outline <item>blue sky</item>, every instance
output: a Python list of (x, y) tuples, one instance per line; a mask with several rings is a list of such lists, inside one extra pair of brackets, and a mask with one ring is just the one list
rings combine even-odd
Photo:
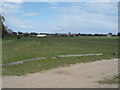
[(66, 33), (70, 32), (75, 33), (110, 33), (108, 32), (117, 33), (118, 31), (118, 9), (117, 2), (19, 2), (15, 3), (11, 2), (4, 2), (2, 6), (2, 12), (5, 17), (6, 21), (5, 24), (14, 31), (30, 32), (47, 33)]

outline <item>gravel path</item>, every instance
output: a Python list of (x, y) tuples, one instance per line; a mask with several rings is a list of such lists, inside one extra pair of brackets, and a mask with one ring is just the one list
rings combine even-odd
[(68, 67), (62, 67), (54, 69), (40, 73), (29, 74), (25, 76), (4, 76), (3, 79), (3, 88), (117, 88), (118, 86), (117, 84), (113, 84), (111, 85), (107, 84), (103, 85), (96, 82), (96, 81), (101, 80), (106, 76), (112, 76), (118, 74), (118, 60), (116, 59), (112, 60), (104, 60), (93, 62), (88, 63), (84, 63), (72, 65)]

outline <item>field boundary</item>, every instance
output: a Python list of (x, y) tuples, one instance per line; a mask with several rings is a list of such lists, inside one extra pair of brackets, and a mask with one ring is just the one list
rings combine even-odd
[(10, 63), (4, 64), (0, 64), (0, 66), (8, 66), (18, 64), (26, 63), (27, 62), (39, 60), (46, 59), (45, 57), (41, 57), (39, 58), (30, 59), (26, 60), (20, 61)]
[(97, 55), (95, 56), (100, 55), (102, 55), (102, 53), (97, 53), (95, 54), (84, 54), (72, 55), (59, 55), (56, 57), (71, 57), (84, 56), (88, 56)]
[[(41, 57), (37, 58), (31, 59), (20, 61), (15, 62), (4, 64), (0, 64), (0, 66), (11, 66), (12, 65), (26, 63), (27, 62), (41, 60), (46, 59), (46, 57)], [(102, 55), (102, 53), (97, 53), (95, 54), (84, 54), (70, 55), (58, 55), (55, 57), (51, 57), (54, 58), (59, 58), (70, 57), (83, 56), (90, 56), (97, 55), (95, 56)]]

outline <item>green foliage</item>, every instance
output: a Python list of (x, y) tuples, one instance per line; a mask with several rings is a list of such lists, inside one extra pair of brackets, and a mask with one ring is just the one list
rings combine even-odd
[(1, 25), (0, 29), (2, 29), (2, 37), (7, 35), (8, 34), (7, 31), (7, 27), (2, 23), (6, 20), (5, 19), (4, 17), (0, 15), (0, 25)]

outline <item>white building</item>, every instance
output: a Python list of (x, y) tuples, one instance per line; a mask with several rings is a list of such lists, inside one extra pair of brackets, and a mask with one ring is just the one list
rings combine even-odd
[(40, 34), (42, 35), (37, 35), (37, 37), (46, 37), (47, 35), (42, 34), (44, 35)]

